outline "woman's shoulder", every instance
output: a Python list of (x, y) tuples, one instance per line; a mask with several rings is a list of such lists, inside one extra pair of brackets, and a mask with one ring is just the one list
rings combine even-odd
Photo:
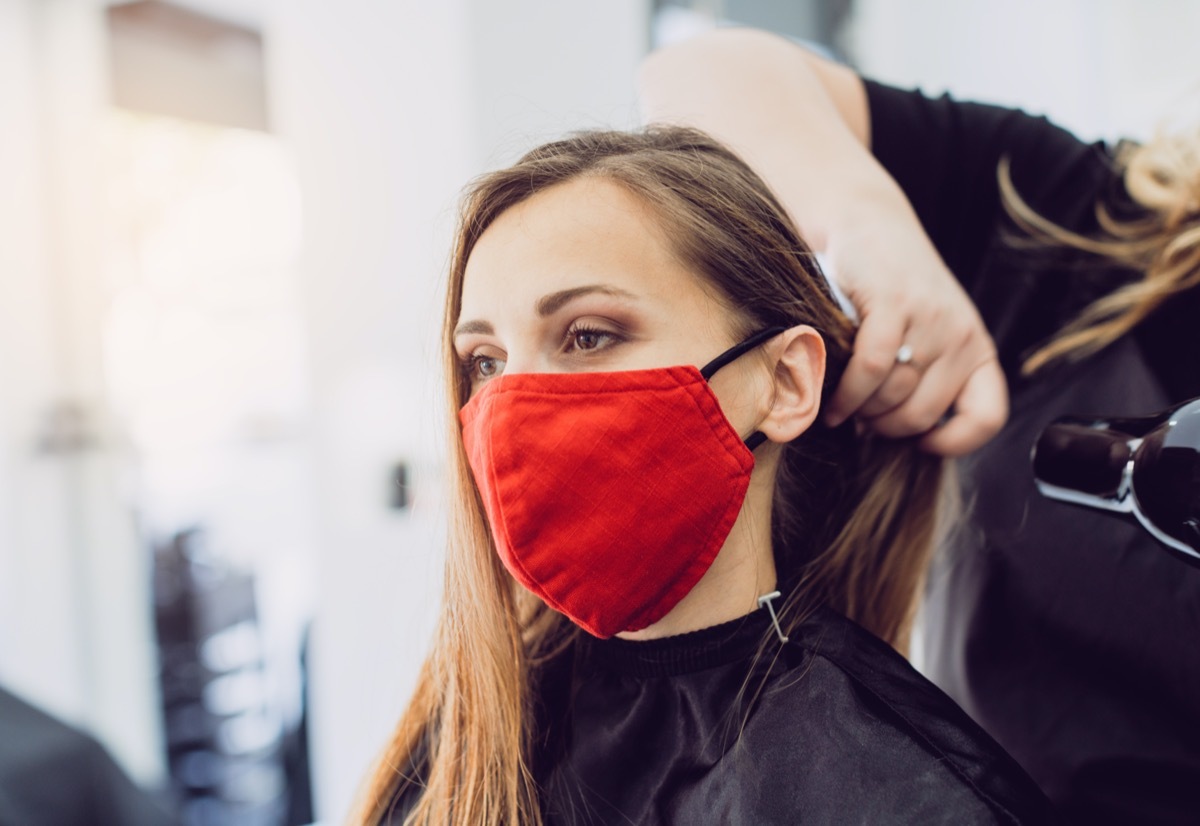
[(804, 654), (791, 657), (787, 672), (774, 680), (754, 718), (761, 730), (791, 730), (804, 747), (825, 753), (814, 765), (828, 771), (825, 777), (804, 780), (842, 785), (859, 807), (880, 806), (879, 816), (903, 822), (963, 822), (1044, 823), (1056, 820), (1049, 802), (1023, 769), (964, 711), (887, 644), (853, 622), (830, 610), (818, 611), (790, 637), (789, 648)]
[(608, 640), (588, 644), (573, 675), (562, 749), (550, 754), (544, 784), (549, 822), (579, 824), (617, 821), (644, 824), (708, 822), (762, 823), (847, 822), (978, 824), (1052, 822), (1048, 802), (1014, 762), (951, 701), (876, 637), (836, 614), (821, 611), (810, 617), (781, 649), (766, 616), (756, 612), (745, 619), (651, 643)]

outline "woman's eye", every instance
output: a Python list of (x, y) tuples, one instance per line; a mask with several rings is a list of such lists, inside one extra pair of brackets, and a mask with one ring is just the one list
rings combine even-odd
[(577, 328), (569, 331), (567, 345), (569, 350), (584, 352), (597, 350), (609, 346), (616, 341), (617, 335), (601, 330)]
[(472, 355), (464, 359), (464, 367), (471, 381), (482, 381), (498, 375), (504, 370), (505, 360), (497, 357), (482, 355)]
[(575, 334), (575, 343), (576, 349), (585, 350), (592, 350), (599, 346), (601, 342), (601, 334), (590, 331), (582, 331)]

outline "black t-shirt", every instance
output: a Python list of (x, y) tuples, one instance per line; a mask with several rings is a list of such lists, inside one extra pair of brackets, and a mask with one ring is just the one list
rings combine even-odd
[(1029, 459), (1031, 447), (1045, 425), (1061, 415), (1144, 416), (1200, 394), (1200, 289), (1176, 297), (1126, 337), (1081, 363), (1053, 368), (1026, 380), (1017, 375), (1021, 360), (1097, 297), (1139, 276), (1078, 252), (1015, 249), (1008, 234), (1016, 229), (1001, 207), (996, 165), (1007, 155), (1016, 191), (1041, 215), (1082, 235), (1098, 233), (1095, 206), (1101, 200), (1121, 211), (1131, 208), (1107, 146), (1086, 144), (1045, 120), (1010, 109), (925, 97), (867, 81), (874, 153), (906, 192), (939, 252), (973, 298), (996, 342), (1011, 388), (1011, 419), (997, 439), (959, 465), (965, 513), (931, 571), (924, 621), (926, 672), (1005, 746), (1070, 818), (1081, 823), (1200, 823), (1200, 572), (1167, 553), (1142, 528), (1113, 516), (1043, 499), (1034, 486)]
[[(818, 611), (782, 644), (764, 609), (746, 617), (692, 633), (651, 641), (597, 640), (584, 635), (543, 679), (539, 702), (543, 723), (536, 767), (547, 826), (727, 824), (753, 826), (804, 824), (1002, 824), (1055, 822), (1049, 802), (1013, 760), (957, 706), (884, 642), (832, 611)], [(399, 824), (412, 801), (401, 796), (389, 822)]]

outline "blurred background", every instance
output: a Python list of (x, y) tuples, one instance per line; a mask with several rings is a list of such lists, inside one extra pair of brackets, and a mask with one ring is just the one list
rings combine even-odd
[[(1200, 4), (1177, 0), (622, 0), (0, 0), (0, 687), (97, 739), (131, 778), (192, 824), (338, 823), (406, 702), (432, 628), (439, 592), (443, 428), (437, 352), (442, 283), (458, 190), (471, 177), (571, 128), (636, 125), (635, 72), (648, 49), (724, 23), (751, 24), (806, 41), (884, 81), (1043, 111), (1087, 138), (1148, 135), (1163, 116), (1195, 103)], [(12, 729), (0, 713), (0, 743), (17, 752)]]

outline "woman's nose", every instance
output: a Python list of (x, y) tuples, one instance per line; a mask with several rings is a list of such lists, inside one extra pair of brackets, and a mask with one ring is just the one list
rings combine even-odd
[(514, 352), (510, 350), (506, 362), (504, 374), (527, 373), (541, 373), (564, 372), (563, 366), (555, 361), (553, 355), (532, 350)]

